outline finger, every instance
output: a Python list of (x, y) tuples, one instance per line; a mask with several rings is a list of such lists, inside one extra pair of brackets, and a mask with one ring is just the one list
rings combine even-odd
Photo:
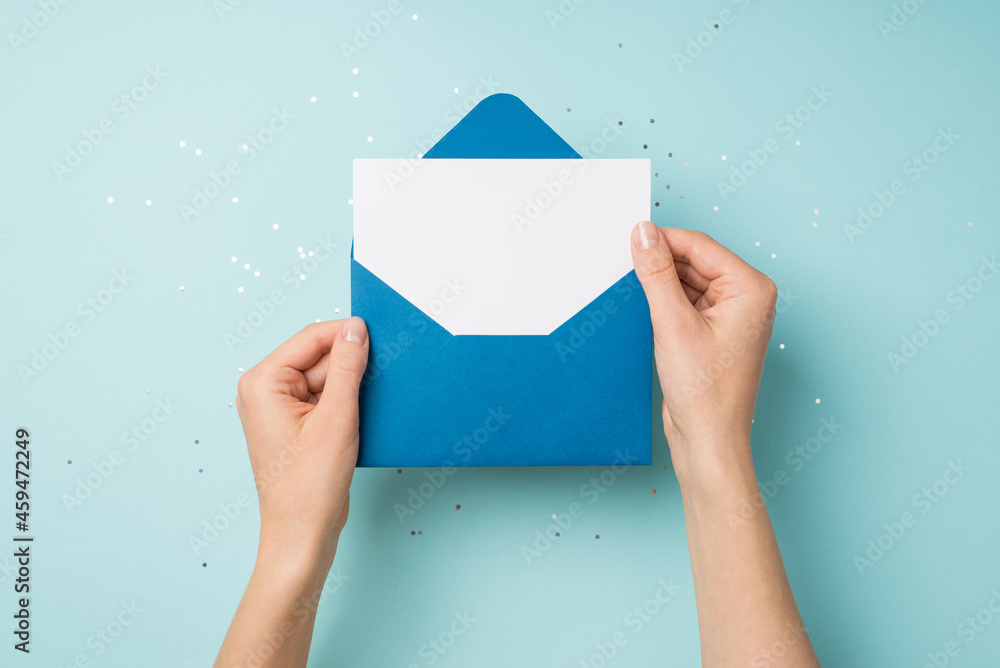
[(313, 366), (303, 371), (309, 392), (316, 394), (322, 391), (327, 375), (327, 371), (329, 360), (329, 353), (324, 353)]
[(710, 293), (706, 292), (699, 297), (694, 303), (694, 307), (700, 312), (706, 311), (714, 306), (716, 302), (715, 302)]
[(662, 231), (677, 261), (686, 263), (701, 276), (711, 281), (728, 274), (737, 274), (753, 272), (753, 268), (732, 252), (704, 233), (692, 230), (673, 228), (663, 228)]
[(314, 411), (317, 417), (331, 427), (338, 422), (351, 430), (357, 429), (358, 419), (358, 394), (359, 386), (367, 364), (369, 349), (369, 339), (367, 329), (363, 320), (355, 316), (346, 320), (331, 349), (327, 366), (327, 374), (321, 397)]
[(686, 283), (682, 282), (682, 286), (684, 290), (685, 294), (692, 305), (696, 305), (696, 302), (702, 297), (704, 293), (693, 288)]
[(670, 246), (658, 227), (650, 221), (642, 221), (634, 228), (632, 234), (632, 255), (636, 273), (645, 292), (649, 305), (654, 331), (660, 331), (665, 328), (671, 330), (689, 327), (697, 314), (684, 290), (676, 268)]
[(343, 327), (345, 320), (337, 320), (310, 324), (282, 344), (262, 361), (261, 365), (269, 367), (288, 367), (301, 371), (312, 367), (326, 353), (330, 350)]
[(301, 375), (304, 379), (307, 396), (301, 400), (315, 405), (319, 402), (326, 379), (329, 360), (329, 353), (325, 353), (320, 358), (312, 367), (303, 371)]
[(688, 263), (677, 259), (675, 254), (675, 263), (677, 270), (679, 276), (683, 282), (702, 293), (706, 291), (710, 284), (710, 280), (700, 274)]

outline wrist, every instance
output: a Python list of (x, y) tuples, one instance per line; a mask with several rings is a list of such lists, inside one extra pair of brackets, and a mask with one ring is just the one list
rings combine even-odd
[(727, 434), (711, 436), (693, 441), (678, 438), (669, 442), (671, 458), (681, 490), (696, 493), (706, 492), (716, 494), (724, 490), (744, 487), (748, 481), (756, 485), (750, 443), (749, 434)]
[(332, 566), (339, 537), (339, 531), (324, 541), (316, 541), (304, 540), (293, 542), (271, 538), (262, 532), (258, 549), (257, 559), (254, 568), (255, 575), (267, 577), (278, 577), (293, 584), (299, 583), (305, 586), (317, 581), (322, 582), (327, 576)]
[(755, 512), (764, 508), (757, 481), (748, 443), (747, 447), (706, 449), (695, 458), (676, 470), (687, 523), (699, 526), (706, 526), (724, 522), (734, 528), (743, 525), (747, 519), (766, 517), (766, 513)]

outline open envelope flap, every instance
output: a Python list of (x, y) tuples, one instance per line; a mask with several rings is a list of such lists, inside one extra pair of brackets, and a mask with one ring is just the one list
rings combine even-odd
[[(366, 298), (354, 313), (368, 320), (372, 341), (372, 354), (361, 394), (361, 447), (358, 466), (402, 466), (609, 465), (614, 463), (651, 464), (650, 338), (648, 306), (634, 273), (619, 281), (550, 336), (451, 336), (355, 261), (351, 270), (364, 277)], [(378, 449), (366, 448), (366, 443), (379, 443)]]
[(516, 96), (500, 93), (485, 98), (423, 156), (424, 159), (448, 159), (533, 158), (542, 159), (565, 158), (581, 158), (579, 154)]

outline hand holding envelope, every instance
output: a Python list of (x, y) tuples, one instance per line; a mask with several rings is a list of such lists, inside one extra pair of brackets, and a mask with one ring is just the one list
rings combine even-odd
[(678, 477), (683, 483), (700, 466), (691, 462), (735, 462), (753, 469), (750, 450), (750, 432), (763, 365), (775, 315), (776, 288), (774, 282), (702, 232), (658, 227), (648, 221), (638, 224), (632, 234), (632, 254), (636, 271), (648, 298), (653, 326), (655, 358), (664, 398), (663, 409), (664, 430)]
[[(215, 665), (234, 665), (275, 627), (286, 640), (272, 657), (274, 665), (305, 665), (315, 617), (298, 618), (302, 599), (322, 592), (348, 512), (348, 491), (355, 465), (386, 466), (650, 463), (651, 329), (663, 398), (661, 411), (683, 502), (705, 666), (751, 663), (780, 636), (784, 654), (794, 666), (819, 666), (787, 580), (750, 456), (750, 433), (759, 382), (775, 313), (775, 283), (702, 233), (628, 221), (648, 200), (648, 165), (606, 160), (573, 174), (573, 151), (514, 98), (500, 97), (455, 127), (404, 182), (379, 178), (393, 173), (383, 161), (355, 161), (355, 242), (352, 261), (352, 302), (355, 318), (309, 326), (240, 378), (237, 402), (260, 492), (261, 538), (256, 566)], [(477, 124), (502, 110), (532, 143), (496, 146), (496, 136)], [(488, 155), (469, 160), (449, 156), (461, 144)], [(530, 155), (540, 143), (563, 159)], [(630, 262), (622, 265), (623, 247), (631, 227)], [(491, 150), (509, 156), (503, 160), (488, 160)]]

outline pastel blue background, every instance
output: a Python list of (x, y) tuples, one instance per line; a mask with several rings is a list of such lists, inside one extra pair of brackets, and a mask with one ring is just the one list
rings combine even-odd
[[(768, 503), (796, 598), (824, 666), (921, 666), (953, 640), (961, 651), (950, 666), (982, 666), (1000, 654), (1000, 619), (964, 635), (958, 625), (987, 607), (1000, 583), (997, 426), (1000, 281), (989, 281), (959, 310), (948, 293), (975, 276), (1000, 245), (994, 215), (998, 95), (997, 4), (927, 2), (897, 31), (882, 35), (892, 1), (585, 2), (553, 27), (546, 14), (557, 2), (474, 3), (409, 1), (372, 42), (348, 61), (340, 49), (385, 3), (272, 3), (246, 0), (222, 16), (210, 1), (146, 5), (124, 2), (68, 3), (24, 44), (10, 43), (39, 4), (6, 2), (0, 16), (2, 104), (0, 254), (3, 324), (0, 352), (0, 436), (10, 472), (17, 426), (32, 430), (33, 640), (30, 659), (3, 646), (2, 665), (69, 665), (79, 654), (99, 666), (202, 666), (212, 660), (252, 567), (259, 519), (251, 506), (197, 554), (188, 540), (250, 488), (244, 441), (232, 402), (238, 375), (307, 322), (347, 315), (352, 157), (403, 157), (459, 120), (483, 79), (517, 95), (578, 150), (585, 151), (610, 119), (624, 130), (599, 156), (652, 158), (655, 221), (707, 231), (773, 277), (784, 293), (758, 404), (753, 442), (760, 481), (788, 475)], [(439, 666), (598, 666), (595, 644), (622, 630), (629, 638), (609, 666), (698, 665), (699, 653), (694, 599), (679, 496), (665, 441), (657, 438), (653, 466), (630, 469), (591, 505), (580, 489), (601, 469), (460, 470), (402, 525), (392, 509), (426, 478), (422, 470), (361, 470), (354, 479), (351, 516), (335, 566), (344, 584), (331, 583), (317, 619), (312, 666), (425, 666), (420, 646), (447, 630), (456, 612), (478, 620), (434, 663)], [(295, 117), (198, 217), (185, 223), (178, 210), (268, 122), (276, 106)], [(106, 117), (115, 129), (60, 183), (51, 166)], [(781, 146), (744, 186), (724, 199), (716, 186), (770, 137)], [(852, 244), (844, 228), (897, 178), (907, 191)], [(586, 512), (530, 565), (520, 550), (576, 501)], [(68, 511), (62, 500), (116, 448), (125, 460), (82, 504)], [(284, 302), (232, 351), (223, 337), (276, 289)], [(825, 86), (833, 95), (787, 140), (775, 123), (807, 101), (812, 86)], [(80, 332), (38, 374), (23, 381), (18, 370), (71, 322)], [(625, 618), (672, 578), (681, 592), (636, 633)], [(950, 319), (896, 371), (888, 359), (941, 308)], [(914, 183), (906, 162), (932, 145), (940, 127), (961, 137)], [(157, 65), (168, 75), (125, 119), (111, 107)], [(123, 268), (134, 278), (91, 322), (77, 310)], [(916, 522), (869, 568), (854, 563), (906, 511)], [(970, 469), (925, 514), (913, 497), (940, 480), (952, 461)], [(168, 400), (178, 408), (132, 452), (119, 439)], [(132, 601), (143, 611), (100, 655), (92, 637)], [(843, 427), (798, 471), (794, 454), (831, 418)], [(0, 557), (0, 619), (13, 613), (12, 558)], [(716, 33), (701, 55), (679, 68), (673, 58), (704, 30)], [(12, 474), (0, 485), (5, 535), (14, 533)], [(335, 256), (307, 263), (299, 254), (319, 247), (338, 243)], [(736, 20), (712, 29), (727, 8)]]

